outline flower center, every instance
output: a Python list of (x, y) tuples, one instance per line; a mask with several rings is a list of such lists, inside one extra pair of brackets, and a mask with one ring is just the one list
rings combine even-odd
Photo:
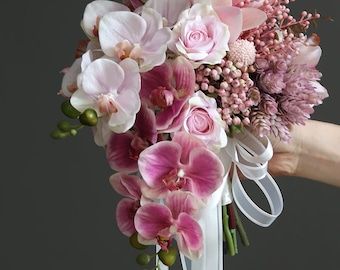
[(129, 153), (129, 157), (132, 159), (137, 161), (141, 152), (146, 149), (149, 145), (148, 143), (138, 136), (135, 136), (132, 141), (130, 145)]
[(125, 60), (123, 59), (129, 58), (139, 61), (141, 58), (142, 51), (140, 46), (138, 45), (140, 44), (133, 44), (128, 41), (129, 40), (125, 40), (121, 42), (120, 42), (116, 45), (114, 49), (116, 54), (120, 60)]
[(100, 112), (105, 115), (110, 115), (118, 112), (118, 108), (117, 107), (113, 96), (109, 94), (107, 95), (106, 95), (103, 94), (99, 96), (97, 102), (99, 109)]
[(169, 248), (171, 244), (171, 240), (168, 238), (163, 237), (161, 236), (157, 236), (157, 242), (160, 247), (163, 251), (168, 251)]
[(172, 191), (181, 190), (184, 186), (186, 183), (185, 172), (181, 169), (173, 169), (163, 178), (163, 182), (170, 191)]
[(160, 108), (164, 108), (168, 107), (172, 105), (174, 101), (174, 97), (173, 93), (165, 88), (160, 86), (152, 91), (150, 95), (150, 99), (153, 105), (158, 107)]

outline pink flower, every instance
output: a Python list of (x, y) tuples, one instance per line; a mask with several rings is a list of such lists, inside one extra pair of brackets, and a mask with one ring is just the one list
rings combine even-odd
[(257, 8), (262, 5), (256, 5), (255, 1), (251, 4), (249, 4), (241, 8), (237, 6), (242, 1), (238, 0), (192, 0), (196, 3), (210, 3), (213, 7), (215, 11), (218, 15), (221, 21), (228, 26), (230, 33), (230, 43), (234, 42), (238, 39), (242, 32), (253, 29), (262, 24), (267, 20), (267, 16), (265, 12)]
[(144, 5), (144, 1), (140, 0), (123, 0), (123, 3), (129, 7), (133, 10), (134, 10)]
[(124, 133), (132, 127), (135, 121), (136, 115), (140, 108), (141, 104), (139, 96), (141, 81), (138, 67), (134, 60), (126, 59), (118, 64), (110, 59), (98, 59), (87, 65), (84, 71), (80, 76), (78, 80), (79, 89), (75, 92), (71, 98), (71, 103), (78, 111), (82, 112), (89, 108), (95, 109), (100, 117), (105, 116), (108, 120), (108, 125), (113, 132)]
[(201, 64), (218, 64), (226, 54), (230, 35), (228, 26), (221, 22), (211, 5), (203, 4), (195, 4), (190, 9), (184, 10), (173, 30), (173, 35), (169, 47), (173, 52), (184, 56), (192, 62), (195, 67), (197, 67)]
[(190, 7), (191, 5), (191, 1), (189, 0), (148, 0), (145, 5), (145, 7), (151, 8), (155, 10), (162, 15), (165, 19), (168, 26), (171, 27), (177, 22), (178, 18), (182, 11)]
[(119, 3), (112, 1), (101, 0), (97, 0), (88, 4), (85, 10), (83, 18), (82, 23), (83, 28), (88, 37), (93, 38), (98, 37), (98, 33), (99, 23), (102, 17), (106, 14), (110, 12), (117, 11), (129, 11), (129, 8)]
[(131, 12), (123, 11), (112, 12), (105, 15), (101, 20), (99, 26), (99, 38), (101, 46), (105, 54), (118, 60), (122, 60), (126, 58), (134, 59), (139, 65), (141, 72), (145, 72), (150, 70), (154, 67), (163, 64), (166, 58), (167, 45), (171, 36), (171, 32), (169, 28), (164, 28), (163, 25), (162, 16), (154, 10), (149, 8), (143, 8), (141, 14), (141, 15)]
[(203, 143), (194, 137), (184, 132), (179, 132), (174, 135), (173, 140), (160, 142), (148, 148), (141, 153), (138, 162), (139, 170), (143, 178), (150, 189), (147, 196), (151, 198), (160, 198), (164, 197), (172, 191), (181, 190), (190, 191), (200, 198), (205, 198), (211, 195), (222, 183), (224, 173), (224, 169), (219, 158), (213, 152), (209, 151)]
[(243, 0), (232, 0), (234, 6), (238, 5), (243, 2), (245, 7), (253, 7), (258, 8), (264, 5), (265, 0), (251, 0), (248, 4)]
[(110, 177), (110, 182), (115, 191), (121, 195), (126, 197), (119, 202), (117, 206), (116, 213), (116, 218), (118, 227), (121, 232), (128, 237), (132, 236), (136, 231), (134, 223), (135, 214), (141, 205), (142, 195), (142, 188), (145, 184), (141, 179), (135, 176), (128, 175), (122, 174), (117, 173)]
[(150, 71), (142, 75), (142, 83), (141, 98), (148, 102), (150, 107), (155, 109), (156, 113), (156, 122), (157, 130), (168, 133), (179, 130), (183, 124), (185, 113), (188, 109), (187, 102), (190, 96), (194, 93), (195, 81), (195, 72), (188, 60), (183, 57), (178, 57), (174, 60), (169, 60), (161, 66), (157, 67)]
[(166, 200), (165, 205), (154, 203), (150, 203), (143, 206), (137, 211), (135, 218), (135, 226), (138, 233), (146, 240), (156, 240), (163, 249), (167, 250), (170, 242), (173, 238), (176, 238), (179, 249), (184, 255), (191, 259), (196, 259), (201, 256), (203, 247), (203, 234), (200, 226), (193, 217), (196, 213), (199, 207), (199, 203), (192, 194), (183, 192), (173, 192)]
[(75, 61), (72, 65), (72, 66), (65, 69), (62, 72), (64, 75), (62, 82), (62, 87), (59, 93), (63, 96), (66, 97), (71, 97), (74, 92), (78, 90), (77, 80), (78, 76), (81, 72), (81, 62), (82, 62), (81, 58), (79, 58), (75, 60)]
[(227, 136), (225, 130), (225, 124), (217, 110), (217, 105), (215, 99), (207, 97), (203, 92), (200, 91), (195, 93), (193, 97), (189, 101), (190, 109), (187, 114), (184, 122), (183, 129), (188, 133), (196, 137), (205, 143), (209, 148), (213, 150), (217, 150), (226, 146), (227, 142)]
[(122, 134), (113, 134), (109, 140), (106, 150), (106, 156), (108, 161), (110, 165), (113, 170), (128, 173), (135, 173), (138, 169), (138, 165), (137, 161), (141, 152), (152, 144), (156, 143), (157, 139), (156, 120), (153, 111), (147, 108), (144, 103), (140, 111), (137, 115), (136, 122), (134, 127), (134, 131), (130, 131), (126, 133)]

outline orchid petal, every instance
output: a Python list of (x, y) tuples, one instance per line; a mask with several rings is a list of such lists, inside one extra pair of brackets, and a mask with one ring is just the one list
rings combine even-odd
[(135, 126), (139, 136), (140, 137), (145, 140), (151, 143), (152, 144), (156, 143), (157, 139), (156, 118), (154, 113), (153, 110), (149, 109), (144, 103), (141, 109), (137, 115)]
[(125, 75), (124, 80), (120, 86), (118, 90), (118, 94), (119, 93), (125, 89), (133, 90), (134, 91), (138, 93), (140, 92), (141, 86), (141, 76), (140, 76), (138, 64), (134, 60), (127, 58), (120, 62), (119, 64), (123, 70)]
[(320, 46), (306, 45), (304, 44), (299, 47), (299, 55), (293, 58), (293, 60), (292, 64), (302, 65), (306, 65), (310, 67), (316, 67), (318, 64), (320, 60), (322, 54), (322, 50)]
[(172, 216), (170, 210), (166, 206), (159, 204), (155, 203), (151, 203), (143, 206), (137, 211), (135, 218), (135, 226), (138, 233), (143, 237), (147, 239), (153, 239), (158, 236), (160, 232), (168, 228), (172, 225)]
[(242, 30), (245, 31), (250, 30), (259, 26), (264, 23), (267, 19), (268, 18), (266, 13), (260, 9), (249, 7), (245, 8), (243, 8), (241, 9), (243, 16), (243, 26)]
[[(188, 104), (182, 101), (177, 101), (175, 102), (179, 105), (183, 104), (181, 111), (165, 109), (163, 112), (158, 114), (157, 120), (157, 127), (160, 132), (165, 133), (173, 133), (178, 131), (182, 128), (186, 115), (190, 108)], [(164, 128), (164, 124), (161, 125), (161, 119), (166, 121), (167, 124)], [(171, 106), (176, 109), (176, 105)], [(164, 129), (161, 128), (163, 127)]]
[(222, 183), (224, 174), (224, 169), (223, 165), (217, 156), (212, 152), (208, 150), (201, 147), (191, 150), (190, 156), (189, 163), (185, 169), (185, 174), (188, 179), (186, 189), (190, 190), (196, 195), (201, 198), (205, 198), (211, 195), (215, 191), (219, 188)]
[(141, 193), (143, 183), (141, 179), (139, 177), (131, 175), (128, 175), (120, 173), (116, 173), (110, 177), (110, 183), (114, 190), (121, 195), (128, 197), (135, 200), (140, 200), (142, 195), (142, 191)]
[(116, 211), (116, 217), (117, 225), (119, 229), (122, 233), (123, 234), (128, 237), (131, 237), (136, 231), (134, 224), (134, 219), (136, 212), (136, 201), (134, 200), (129, 199), (125, 198), (127, 199), (123, 199), (118, 203)]
[(106, 94), (111, 92), (115, 92), (122, 83), (124, 79), (124, 72), (122, 68), (118, 64), (111, 60), (105, 59), (98, 59), (90, 64), (83, 73), (82, 80), (82, 88), (87, 94), (91, 95), (95, 95)]
[(113, 134), (110, 139), (107, 146), (106, 151), (106, 156), (108, 161), (110, 165), (113, 170), (128, 173), (132, 173), (137, 171), (138, 167), (137, 160), (131, 157), (130, 156), (130, 150), (132, 141), (134, 137), (132, 133), (129, 132), (124, 134)]
[(179, 249), (185, 256), (193, 260), (198, 259), (202, 255), (203, 245), (203, 235), (202, 230), (200, 226), (191, 216), (186, 213), (181, 213), (178, 218), (177, 223), (177, 241)]
[(176, 220), (181, 213), (186, 213), (192, 216), (197, 214), (199, 209), (203, 207), (204, 204), (203, 204), (201, 200), (197, 199), (192, 193), (188, 192), (178, 191), (176, 191), (169, 194), (166, 200), (166, 206), (171, 210), (173, 218)]
[(115, 47), (118, 43), (126, 40), (133, 44), (140, 42), (146, 31), (147, 27), (145, 20), (140, 16), (136, 14), (131, 12), (121, 11), (111, 12), (104, 16), (100, 22), (99, 29), (99, 37), (102, 48), (105, 54), (109, 56), (115, 56)]
[(70, 87), (76, 87), (75, 91), (76, 89), (77, 91), (77, 78), (78, 76), (81, 72), (81, 59), (76, 59), (75, 61), (70, 68), (68, 68), (63, 78), (62, 83), (62, 87), (61, 92), (63, 96), (67, 97), (71, 97), (73, 93), (74, 92), (70, 90)]
[(185, 58), (181, 56), (179, 56), (172, 62), (173, 70), (174, 84), (174, 88), (178, 90), (177, 91), (180, 97), (181, 98), (190, 96), (194, 93), (196, 78), (195, 72), (193, 68), (191, 63)]
[(70, 100), (71, 103), (73, 107), (77, 109), (80, 112), (84, 112), (86, 109), (91, 108), (95, 109), (98, 113), (98, 109), (96, 105), (95, 99), (88, 95), (81, 89), (79, 89), (73, 94)]
[(213, 7), (215, 8), (214, 9), (223, 23), (227, 25), (230, 32), (230, 36), (229, 43), (235, 42), (237, 40), (241, 33), (243, 29), (242, 30), (243, 20), (243, 13), (242, 13), (240, 8), (234, 7), (231, 6), (227, 7), (223, 5), (217, 5)]
[(108, 125), (108, 118), (106, 117), (102, 117), (98, 119), (98, 121), (97, 125), (93, 128), (94, 136), (94, 140), (97, 146), (103, 147), (106, 146), (112, 134), (112, 132)]
[(146, 183), (151, 187), (158, 187), (164, 185), (163, 179), (168, 173), (177, 168), (180, 158), (181, 153), (181, 149), (179, 145), (172, 142), (164, 141), (156, 144), (146, 149), (140, 154), (138, 162), (138, 166), (141, 174)]
[(113, 132), (118, 133), (123, 133), (127, 132), (130, 128), (132, 128), (135, 122), (136, 118), (136, 114), (132, 114), (132, 115), (126, 113), (120, 108), (118, 112), (119, 113), (112, 114), (108, 124)]
[(87, 5), (85, 9), (83, 20), (83, 22), (82, 22), (84, 30), (89, 37), (95, 37), (94, 31), (97, 26), (98, 28), (98, 19), (99, 19), (106, 14), (113, 11), (129, 11), (129, 8), (124, 5), (121, 4), (113, 1), (97, 0), (96, 0)]
[(189, 161), (192, 150), (198, 148), (204, 148), (206, 147), (204, 143), (193, 136), (185, 132), (176, 132), (174, 136), (172, 141), (176, 143), (181, 146), (182, 150), (181, 154), (181, 158), (180, 160), (182, 164), (187, 164)]

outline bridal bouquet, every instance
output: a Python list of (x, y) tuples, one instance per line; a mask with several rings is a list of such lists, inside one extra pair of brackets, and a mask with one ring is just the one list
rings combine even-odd
[[(156, 269), (166, 269), (174, 264), (178, 251), (183, 269), (206, 270), (223, 270), (223, 256), (225, 252), (233, 256), (238, 253), (238, 236), (246, 247), (249, 243), (238, 213), (239, 209), (248, 219), (261, 226), (267, 227), (282, 213), (283, 203), (281, 192), (266, 168), (274, 152), (267, 136), (273, 136), (290, 143), (290, 125), (303, 124), (327, 95), (326, 89), (319, 84), (321, 74), (316, 68), (321, 55), (320, 40), (316, 34), (307, 37), (306, 30), (321, 17), (304, 11), (298, 19), (290, 15), (289, 0), (129, 0), (122, 3), (98, 0), (87, 5), (81, 25), (87, 37), (77, 48), (75, 62), (65, 70), (60, 95), (66, 98), (61, 107), (64, 114), (79, 124), (61, 121), (51, 137), (59, 139), (77, 135), (84, 126), (92, 127), (95, 143), (105, 149), (108, 163), (116, 173), (110, 177), (111, 186), (124, 197), (117, 206), (116, 217), (118, 227), (123, 234), (130, 238), (131, 245), (139, 250), (151, 245), (156, 247), (155, 254), (141, 254), (136, 261), (144, 267), (156, 258)], [(268, 201), (269, 211), (262, 210), (247, 194), (240, 178), (249, 179), (259, 186)]]

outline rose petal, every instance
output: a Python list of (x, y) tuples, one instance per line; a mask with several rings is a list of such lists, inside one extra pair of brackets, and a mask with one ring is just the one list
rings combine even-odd
[(143, 237), (147, 239), (152, 239), (156, 238), (161, 231), (168, 228), (172, 225), (172, 218), (170, 210), (166, 206), (159, 204), (155, 203), (151, 203), (143, 206), (137, 211), (135, 218), (135, 226), (138, 233)]
[(198, 259), (202, 255), (203, 245), (203, 235), (202, 230), (200, 226), (191, 216), (186, 213), (181, 213), (178, 218), (177, 223), (177, 232), (178, 230), (177, 238), (178, 248), (184, 255), (193, 260)]
[(116, 217), (117, 225), (119, 229), (122, 233), (123, 234), (128, 237), (131, 237), (136, 231), (134, 223), (134, 219), (136, 212), (136, 202), (135, 200), (127, 199), (127, 198), (120, 201), (117, 206), (116, 213)]

